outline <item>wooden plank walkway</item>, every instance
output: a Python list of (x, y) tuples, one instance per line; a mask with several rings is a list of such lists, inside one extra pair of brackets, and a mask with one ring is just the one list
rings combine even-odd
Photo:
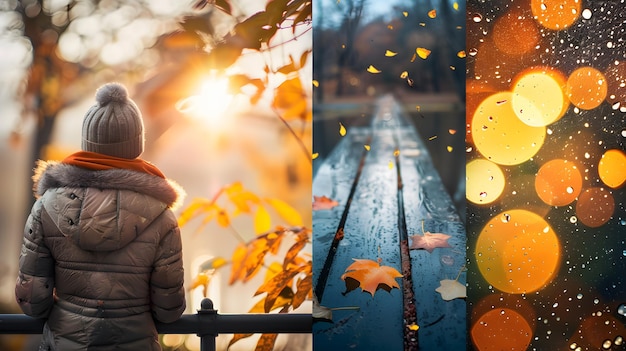
[[(313, 211), (314, 292), (321, 306), (332, 308), (358, 306), (358, 310), (334, 310), (332, 322), (315, 322), (313, 328), (315, 350), (398, 350), (465, 349), (466, 317), (465, 299), (444, 301), (435, 290), (442, 279), (454, 279), (465, 262), (465, 233), (464, 228), (418, 134), (391, 97), (384, 97), (377, 102), (377, 108), (370, 127), (350, 128), (345, 136), (320, 167), (313, 182), (313, 195), (324, 195), (338, 201), (339, 205), (330, 210)], [(401, 244), (404, 240), (405, 260), (410, 263), (410, 272), (404, 276), (407, 280), (398, 279), (402, 289), (378, 290), (373, 297), (359, 288), (347, 293), (345, 284), (341, 277), (354, 258), (374, 260), (403, 272)], [(430, 253), (424, 250), (406, 250), (407, 236), (422, 233), (422, 222), (427, 231), (445, 233), (452, 236), (448, 241), (452, 248), (439, 248)], [(417, 332), (408, 330), (407, 326), (414, 323), (420, 326)], [(406, 311), (413, 307), (415, 311), (414, 322)], [(466, 282), (463, 272), (458, 281)], [(365, 150), (364, 145), (370, 145), (370, 151)]]

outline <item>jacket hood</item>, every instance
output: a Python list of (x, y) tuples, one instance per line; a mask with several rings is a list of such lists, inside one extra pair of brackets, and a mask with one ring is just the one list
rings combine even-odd
[(162, 213), (168, 208), (175, 209), (182, 201), (185, 194), (181, 187), (170, 180), (149, 174), (125, 169), (113, 169), (96, 171), (62, 163), (40, 161), (33, 176), (35, 197), (40, 198), (49, 218), (63, 235), (71, 239), (81, 248), (92, 251), (107, 251), (116, 250), (129, 244)]

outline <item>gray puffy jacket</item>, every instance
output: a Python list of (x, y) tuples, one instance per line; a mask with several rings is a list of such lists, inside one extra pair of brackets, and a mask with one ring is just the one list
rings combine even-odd
[(172, 208), (182, 199), (182, 190), (171, 181), (145, 173), (122, 169), (94, 171), (66, 164), (40, 162), (34, 177), (37, 200), (26, 223), (19, 263), (19, 273), (16, 285), (16, 298), (24, 313), (37, 318), (47, 318), (40, 350), (160, 350), (154, 321), (171, 322), (179, 318), (185, 308), (183, 269), (180, 232)]

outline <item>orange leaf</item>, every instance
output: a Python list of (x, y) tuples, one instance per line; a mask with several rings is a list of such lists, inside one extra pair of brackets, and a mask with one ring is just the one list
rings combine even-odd
[(412, 242), (409, 249), (424, 249), (430, 253), (432, 253), (435, 248), (449, 248), (451, 247), (448, 242), (448, 240), (451, 236), (446, 234), (425, 232), (424, 235), (414, 235), (410, 236)]
[(217, 217), (217, 221), (220, 226), (224, 227), (228, 227), (230, 223), (230, 220), (228, 215), (225, 210), (220, 210), (218, 213)]
[(282, 219), (286, 221), (287, 224), (295, 226), (301, 226), (303, 225), (301, 216), (295, 209), (285, 202), (279, 199), (273, 198), (266, 198), (265, 201), (270, 204)]
[(368, 292), (373, 296), (378, 289), (389, 291), (394, 288), (399, 288), (399, 285), (395, 279), (403, 276), (395, 268), (388, 266), (380, 266), (378, 262), (366, 259), (352, 259), (356, 261), (349, 266), (341, 277), (346, 283), (346, 293), (351, 291), (360, 286), (362, 290)]
[(367, 68), (367, 72), (374, 74), (377, 74), (382, 72), (372, 65), (371, 65)]
[(229, 281), (231, 285), (236, 281), (244, 279), (245, 275), (244, 265), (248, 250), (247, 246), (244, 244), (239, 244), (233, 253), (231, 260), (232, 264), (231, 269), (231, 275)]
[(266, 313), (270, 311), (275, 301), (283, 289), (289, 285), (294, 276), (300, 273), (300, 269), (292, 269), (294, 270), (283, 271), (277, 274), (271, 279), (259, 287), (255, 293), (255, 296), (266, 292), (267, 294), (264, 307)]
[(277, 87), (272, 106), (282, 111), (282, 117), (286, 120), (298, 119), (308, 121), (312, 115), (308, 105), (308, 98), (303, 88), (302, 83), (299, 77), (295, 77), (290, 79), (285, 80), (282, 84)]
[(432, 19), (436, 18), (437, 14), (436, 9), (434, 9), (428, 12), (428, 17), (430, 17)]
[(325, 196), (313, 196), (314, 199), (312, 207), (312, 210), (324, 210), (331, 209), (339, 204), (338, 202), (329, 198)]
[(296, 292), (293, 298), (292, 305), (294, 309), (298, 308), (301, 305), (312, 290), (312, 276), (308, 274), (305, 278), (298, 282)]
[(340, 123), (340, 128), (339, 133), (341, 136), (345, 136), (347, 131), (346, 130), (346, 129), (342, 123), (340, 121), (339, 125)]
[(271, 351), (274, 349), (274, 345), (278, 334), (262, 334), (256, 346), (255, 351)]
[(421, 58), (424, 59), (425, 59), (430, 55), (431, 51), (425, 48), (419, 47), (416, 50), (417, 55)]

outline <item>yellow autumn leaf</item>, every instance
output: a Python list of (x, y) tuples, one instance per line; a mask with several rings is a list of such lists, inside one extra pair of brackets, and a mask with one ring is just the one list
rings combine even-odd
[(459, 7), (459, 4), (456, 2), (453, 3), (453, 8), (458, 11)]
[(452, 71), (456, 70), (455, 66), (450, 65), (449, 67)]
[(370, 151), (371, 148), (370, 145), (366, 144), (364, 146), (365, 150)]
[(316, 80), (312, 80), (312, 82), (313, 86), (318, 87), (319, 87), (319, 82)]
[(420, 327), (416, 324), (412, 324), (407, 326), (410, 330), (415, 331), (417, 331), (419, 328)]
[(388, 166), (389, 169), (393, 169), (393, 162), (391, 161), (389, 161)]
[(385, 56), (390, 57), (396, 56), (397, 54), (398, 53), (388, 50), (386, 50), (385, 55)]
[(270, 230), (271, 226), (271, 219), (269, 214), (267, 210), (262, 206), (258, 206), (254, 218), (254, 223), (255, 233), (258, 234), (264, 233)]
[(447, 146), (447, 150), (448, 152), (452, 152), (453, 151), (453, 147), (451, 146)]
[(432, 10), (428, 12), (428, 17), (430, 17), (432, 19), (436, 18), (437, 13), (435, 8)]
[(382, 72), (376, 68), (372, 65), (370, 65), (367, 69), (368, 72), (371, 73), (375, 74), (380, 73)]
[(400, 151), (397, 149), (396, 149), (393, 154), (395, 156), (393, 157), (398, 157), (400, 155)]
[(342, 136), (345, 136), (347, 131), (346, 130), (346, 129), (342, 123), (340, 121), (339, 125), (340, 124), (339, 134)]
[(218, 224), (223, 227), (228, 227), (230, 223), (230, 220), (228, 214), (223, 210), (222, 210), (218, 212), (217, 219)]
[(403, 71), (400, 76), (400, 78), (404, 79), (408, 77), (408, 73), (407, 71)]
[(430, 141), (436, 139), (437, 138), (436, 134), (435, 136), (431, 136), (428, 140)]
[(457, 55), (460, 58), (465, 58), (466, 56), (466, 52), (463, 50), (462, 50), (458, 52)]
[(313, 153), (312, 156), (313, 161), (314, 159), (318, 158), (319, 154), (320, 153)]
[(297, 211), (291, 206), (287, 203), (279, 199), (273, 198), (266, 198), (265, 201), (275, 210), (278, 215), (290, 225), (295, 226), (302, 226), (303, 224), (302, 218), (298, 211)]
[(424, 59), (425, 59), (430, 55), (431, 51), (425, 48), (419, 47), (416, 50), (417, 55), (421, 58)]
[(408, 12), (404, 11), (402, 12), (404, 16), (404, 17), (408, 17)]

